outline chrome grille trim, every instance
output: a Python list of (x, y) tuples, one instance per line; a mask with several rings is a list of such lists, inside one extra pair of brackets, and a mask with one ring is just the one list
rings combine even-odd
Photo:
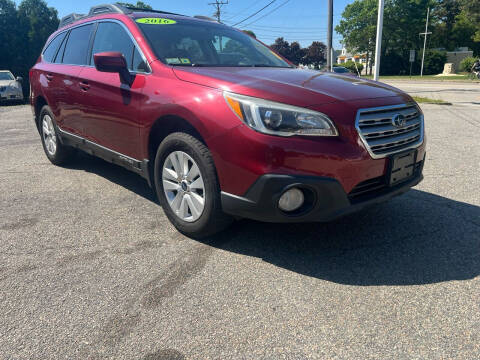
[[(376, 159), (383, 158), (391, 154), (418, 147), (424, 142), (424, 122), (423, 115), (416, 104), (411, 103), (409, 104), (403, 104), (372, 108), (359, 109), (356, 116), (355, 126), (362, 142), (372, 158)], [(392, 117), (396, 114), (402, 114), (406, 119), (406, 125), (403, 127), (396, 127), (392, 125)]]

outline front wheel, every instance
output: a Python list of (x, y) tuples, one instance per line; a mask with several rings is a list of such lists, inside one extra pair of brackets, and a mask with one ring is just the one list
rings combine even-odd
[(160, 202), (168, 218), (179, 231), (188, 236), (200, 238), (212, 235), (224, 229), (232, 222), (232, 218), (224, 213), (221, 208), (220, 189), (213, 160), (207, 147), (197, 139), (190, 135), (183, 133), (173, 133), (165, 138), (158, 148), (155, 160), (154, 176), (156, 192)]

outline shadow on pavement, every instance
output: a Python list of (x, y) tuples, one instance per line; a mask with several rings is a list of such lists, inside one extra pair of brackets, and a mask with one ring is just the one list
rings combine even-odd
[[(343, 284), (358, 285), (417, 285), (456, 280), (472, 279), (480, 274), (480, 207), (417, 190), (412, 190), (406, 194), (383, 204), (343, 218), (331, 223), (269, 224), (246, 220), (238, 221), (228, 230), (212, 238), (203, 240), (205, 244), (231, 252), (259, 258), (276, 266), (304, 275)], [(69, 168), (97, 174), (155, 203), (157, 198), (144, 179), (127, 170), (94, 157), (81, 153), (78, 158)]]
[(133, 192), (141, 196), (150, 201), (158, 203), (155, 193), (149, 186), (146, 180), (140, 176), (130, 171), (123, 168), (118, 165), (112, 164), (99, 158), (90, 155), (82, 151), (77, 151), (76, 159), (64, 167), (73, 170), (81, 170), (90, 173), (96, 174)]
[(279, 267), (301, 274), (341, 284), (358, 285), (417, 285), (456, 280), (472, 279), (480, 274), (480, 207), (452, 200), (418, 190), (412, 190), (406, 194), (391, 201), (327, 224), (267, 224), (244, 220), (236, 224), (229, 230), (208, 243), (224, 250), (255, 257)]

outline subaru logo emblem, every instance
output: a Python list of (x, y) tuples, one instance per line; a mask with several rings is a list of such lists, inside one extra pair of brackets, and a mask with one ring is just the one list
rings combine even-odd
[(396, 114), (392, 117), (391, 121), (393, 126), (398, 127), (400, 128), (405, 126), (407, 121), (406, 120), (405, 116), (401, 114)]

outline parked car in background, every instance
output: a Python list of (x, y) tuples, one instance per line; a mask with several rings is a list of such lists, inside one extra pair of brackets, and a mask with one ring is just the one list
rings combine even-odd
[(241, 31), (213, 21), (157, 11), (141, 11), (116, 4), (93, 7), (88, 16), (72, 15), (62, 20), (59, 30), (49, 38), (39, 59), (30, 72), (32, 110), (46, 155), (53, 164), (60, 165), (71, 159), (73, 148), (78, 148), (139, 173), (152, 185), (167, 216), (177, 229), (190, 236), (203, 237), (222, 230), (235, 218), (248, 218), (269, 222), (328, 221), (403, 193), (421, 181), (425, 152), (423, 113), (413, 99), (402, 91), (381, 83), (324, 72), (298, 69), (258, 41)]
[(335, 73), (337, 73), (345, 75), (357, 76), (358, 75), (352, 72), (348, 69), (344, 67), (339, 66), (337, 67), (333, 66), (335, 67), (332, 67), (332, 71)]
[(22, 85), (23, 79), (20, 77), (15, 78), (11, 72), (7, 70), (0, 70), (0, 102), (10, 101), (13, 102), (20, 102), (24, 100)]

